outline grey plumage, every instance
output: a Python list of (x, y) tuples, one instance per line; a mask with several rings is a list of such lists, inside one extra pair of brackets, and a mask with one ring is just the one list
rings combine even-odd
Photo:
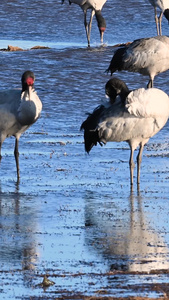
[(146, 75), (150, 77), (147, 87), (149, 88), (153, 86), (154, 77), (159, 74), (169, 69), (169, 37), (165, 36), (154, 36), (156, 37), (138, 39), (129, 44), (130, 45), (123, 46), (116, 50), (112, 58), (107, 71), (111, 73), (111, 76), (114, 72), (123, 70), (131, 72), (137, 72), (143, 75)]
[[(139, 150), (137, 158), (137, 183), (140, 184), (140, 169), (143, 150), (144, 146), (152, 136), (156, 134), (164, 126), (168, 119), (169, 115), (169, 96), (161, 90), (155, 88), (147, 89), (142, 88), (129, 92), (128, 88), (124, 85), (122, 81), (118, 80), (117, 96), (113, 102), (111, 100), (110, 102), (100, 106), (95, 109), (82, 124), (81, 127), (84, 131), (85, 150), (89, 153), (93, 146), (98, 144), (102, 145), (112, 141), (118, 142), (125, 141), (130, 145), (130, 157), (129, 161), (130, 171), (130, 182), (133, 186), (133, 179), (134, 163), (133, 158), (135, 149), (139, 146)], [(121, 90), (118, 88), (121, 84)]]
[(35, 78), (34, 73), (30, 71), (27, 71), (23, 73), (21, 80), (22, 82), (22, 90), (17, 89), (5, 90), (0, 91), (0, 159), (2, 158), (1, 153), (1, 148), (4, 141), (7, 137), (14, 136), (15, 138), (15, 146), (14, 153), (16, 162), (17, 172), (17, 180), (19, 181), (20, 177), (19, 162), (19, 154), (18, 147), (19, 139), (22, 133), (26, 131), (32, 124), (36, 122), (40, 115), (42, 108), (42, 104), (34, 89), (34, 84)]

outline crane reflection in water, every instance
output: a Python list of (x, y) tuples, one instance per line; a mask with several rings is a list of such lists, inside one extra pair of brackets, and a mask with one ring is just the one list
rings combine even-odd
[(86, 198), (85, 220), (86, 224), (86, 242), (91, 251), (97, 252), (97, 255), (101, 255), (108, 264), (109, 271), (120, 271), (148, 273), (152, 271), (166, 270), (169, 269), (169, 250), (165, 241), (154, 229), (151, 225), (151, 221), (145, 213), (140, 193), (136, 197), (132, 192), (126, 201), (126, 204), (121, 205), (121, 201), (112, 200), (108, 201), (107, 196), (98, 203), (97, 195), (89, 192)]

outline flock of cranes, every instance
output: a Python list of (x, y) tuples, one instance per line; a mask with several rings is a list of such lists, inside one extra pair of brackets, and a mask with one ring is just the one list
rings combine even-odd
[[(118, 78), (114, 78), (108, 81), (105, 87), (105, 91), (109, 99), (109, 103), (98, 107), (92, 112), (82, 124), (81, 127), (84, 131), (85, 150), (89, 153), (93, 146), (98, 144), (102, 145), (112, 141), (118, 142), (125, 141), (129, 144), (130, 150), (130, 157), (129, 161), (130, 173), (130, 180), (131, 188), (133, 185), (133, 175), (135, 166), (133, 157), (135, 149), (139, 146), (139, 151), (137, 157), (137, 184), (139, 187), (140, 181), (140, 169), (142, 158), (143, 149), (148, 140), (163, 128), (169, 117), (169, 96), (160, 89), (153, 88), (153, 80), (156, 75), (169, 69), (169, 37), (161, 35), (161, 22), (163, 13), (169, 21), (169, 1), (149, 0), (154, 7), (155, 11), (155, 18), (157, 29), (157, 36), (150, 38), (144, 38), (136, 40), (128, 45), (121, 47), (115, 51), (107, 71), (112, 74), (117, 71), (125, 70), (131, 72), (138, 72), (141, 74), (149, 76), (149, 81), (147, 85), (147, 89), (143, 88), (130, 91), (124, 82)], [(157, 7), (161, 10), (159, 18), (157, 16)], [(101, 1), (93, 1), (99, 3), (99, 6)], [(75, 1), (77, 5), (79, 1)], [(93, 2), (89, 0), (88, 2)]]
[[(125, 83), (121, 80), (117, 78), (112, 78), (105, 84), (105, 91), (110, 101), (101, 105), (94, 110), (80, 126), (84, 131), (85, 149), (88, 153), (96, 143), (103, 145), (110, 141), (126, 141), (130, 147), (130, 157), (129, 161), (130, 171), (130, 182), (132, 187), (133, 181), (134, 161), (133, 157), (135, 149), (139, 147), (137, 159), (137, 183), (140, 184), (140, 171), (143, 149), (148, 140), (163, 128), (167, 121), (169, 116), (169, 96), (160, 89), (153, 88), (153, 80), (156, 75), (169, 69), (169, 37), (161, 35), (161, 22), (163, 14), (169, 20), (169, 0), (149, 0), (154, 7), (157, 30), (157, 36), (150, 38), (145, 38), (137, 40), (116, 50), (111, 61), (107, 71), (112, 74), (116, 71), (126, 70), (130, 72), (138, 72), (150, 78), (146, 89), (142, 87), (131, 92)], [(0, 160), (1, 158), (1, 147), (4, 140), (10, 136), (14, 136), (16, 140), (14, 153), (16, 162), (18, 182), (20, 177), (18, 144), (21, 134), (37, 121), (40, 115), (42, 108), (42, 104), (34, 89), (35, 75), (30, 71), (26, 71), (21, 77), (22, 90), (0, 91)], [(74, 3), (80, 6), (84, 14), (84, 22), (88, 44), (90, 47), (90, 36), (93, 18), (95, 14), (100, 34), (102, 44), (103, 42), (103, 35), (106, 28), (106, 23), (101, 13), (102, 8), (107, 0), (69, 0), (69, 4)], [(87, 11), (91, 9), (91, 15), (89, 23), (87, 21)], [(160, 8), (160, 16), (157, 18), (157, 8)]]

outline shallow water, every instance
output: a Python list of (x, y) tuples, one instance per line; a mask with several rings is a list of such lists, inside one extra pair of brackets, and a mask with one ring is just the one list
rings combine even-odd
[[(91, 49), (88, 49), (83, 24), (83, 16), (79, 7), (54, 1), (29, 1), (29, 7), (26, 1), (11, 1), (0, 3), (1, 18), (0, 49), (12, 45), (21, 47), (25, 50), (37, 45), (49, 45), (50, 49), (31, 50), (20, 52), (1, 52), (1, 88), (13, 88), (20, 87), (20, 75), (27, 69), (33, 70), (36, 77), (36, 90), (43, 103), (42, 117), (20, 138), (20, 162), (21, 182), (17, 186), (15, 162), (13, 156), (14, 138), (5, 139), (2, 149), (0, 192), (0, 287), (1, 299), (55, 299), (62, 296), (68, 296), (69, 298), (96, 295), (102, 292), (107, 296), (142, 296), (157, 297), (163, 295), (163, 289), (155, 290), (153, 284), (168, 283), (169, 255), (169, 241), (168, 208), (169, 194), (168, 187), (169, 173), (168, 158), (169, 154), (168, 123), (161, 132), (151, 139), (145, 148), (142, 162), (140, 191), (137, 191), (136, 176), (133, 193), (130, 192), (128, 163), (129, 157), (129, 146), (124, 143), (110, 143), (104, 147), (95, 147), (88, 156), (84, 153), (83, 134), (79, 129), (82, 122), (86, 117), (86, 113), (92, 111), (104, 98), (104, 85), (110, 77), (105, 72), (113, 53), (112, 45), (156, 34), (153, 10), (148, 1), (128, 1), (126, 8), (124, 1), (108, 1), (102, 10), (108, 24), (104, 37), (105, 47), (99, 47), (99, 35), (95, 19), (92, 24)], [(149, 78), (136, 74), (122, 72), (117, 75), (132, 88), (145, 87)], [(169, 72), (156, 76), (155, 85), (169, 94), (168, 78)], [(46, 273), (55, 284), (45, 289), (39, 285)], [(167, 20), (163, 19), (163, 34), (167, 34), (169, 30)]]

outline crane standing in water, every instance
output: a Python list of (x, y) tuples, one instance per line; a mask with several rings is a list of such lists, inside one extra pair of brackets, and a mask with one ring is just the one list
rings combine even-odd
[[(69, 4), (74, 3), (80, 6), (83, 11), (84, 15), (84, 25), (85, 27), (88, 44), (88, 47), (90, 47), (90, 36), (91, 32), (92, 22), (94, 15), (96, 16), (97, 23), (99, 30), (101, 43), (103, 43), (103, 38), (104, 32), (106, 28), (106, 22), (101, 13), (102, 8), (105, 3), (108, 0), (69, 0)], [(87, 12), (90, 8), (91, 12), (91, 14), (89, 24), (87, 21)], [(62, 0), (62, 2), (63, 4), (65, 0)]]
[(141, 88), (130, 92), (124, 82), (117, 78), (112, 78), (106, 85), (106, 93), (111, 99), (110, 103), (97, 107), (82, 124), (81, 127), (84, 131), (85, 150), (89, 153), (93, 146), (98, 144), (102, 145), (112, 141), (118, 142), (125, 141), (130, 145), (130, 157), (129, 161), (130, 171), (130, 181), (132, 187), (133, 185), (133, 179), (134, 163), (133, 159), (135, 150), (139, 145), (139, 150), (137, 158), (137, 183), (139, 186), (140, 180), (140, 169), (142, 158), (143, 149), (148, 140), (163, 128), (169, 117), (169, 96), (161, 90), (155, 88), (147, 89)]
[[(169, 1), (167, 0), (149, 0), (149, 1), (154, 8), (155, 15), (155, 19), (157, 31), (157, 35), (162, 35), (162, 27), (161, 25), (163, 13), (164, 15), (169, 22)], [(157, 8), (161, 9), (160, 10), (160, 14), (158, 18), (157, 14)]]
[(2, 157), (1, 154), (1, 148), (4, 141), (7, 137), (14, 136), (15, 138), (15, 145), (14, 154), (16, 162), (17, 174), (17, 180), (19, 181), (20, 177), (19, 162), (19, 153), (18, 149), (19, 139), (22, 133), (26, 131), (32, 124), (36, 122), (40, 115), (42, 108), (42, 104), (34, 89), (34, 84), (35, 78), (34, 73), (30, 71), (27, 71), (23, 73), (21, 80), (22, 84), (22, 90), (16, 89), (4, 90), (0, 91), (0, 161)]

